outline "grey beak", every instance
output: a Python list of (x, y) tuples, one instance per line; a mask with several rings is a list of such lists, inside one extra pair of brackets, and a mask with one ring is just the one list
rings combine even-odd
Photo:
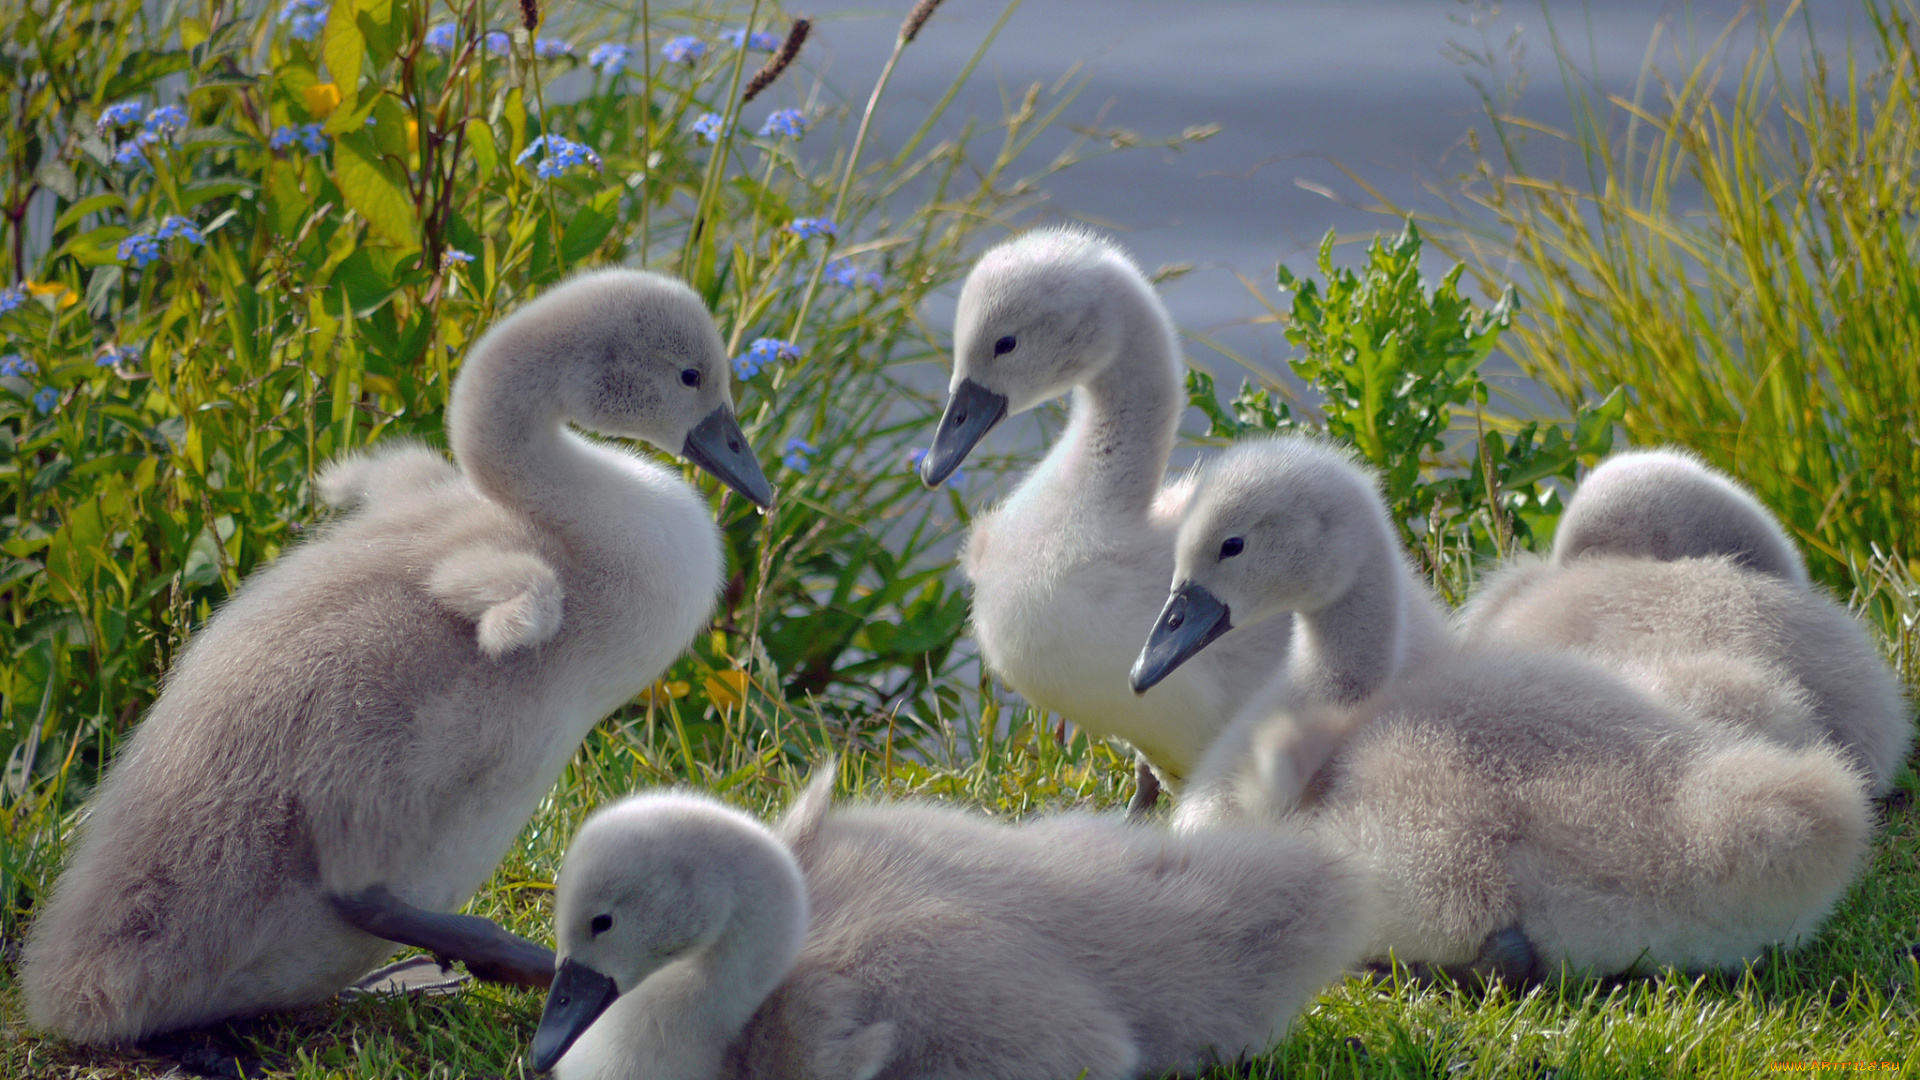
[(1232, 628), (1229, 607), (1204, 588), (1190, 583), (1175, 588), (1129, 674), (1130, 685), (1136, 694), (1143, 694), (1214, 640)]
[(938, 487), (960, 466), (980, 439), (1007, 414), (1008, 398), (989, 390), (969, 379), (963, 379), (953, 392), (942, 416), (931, 447), (921, 462), (920, 475), (928, 487)]
[(754, 454), (730, 409), (723, 405), (707, 415), (688, 435), (682, 451), (684, 456), (763, 509), (771, 506), (773, 493)]
[(577, 1040), (618, 997), (619, 992), (613, 980), (582, 963), (568, 958), (559, 965), (530, 1048), (529, 1062), (538, 1072), (550, 1071)]

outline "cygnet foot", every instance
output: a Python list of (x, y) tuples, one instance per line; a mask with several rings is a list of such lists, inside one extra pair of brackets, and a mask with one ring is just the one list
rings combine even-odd
[(1156, 774), (1144, 759), (1137, 762), (1136, 777), (1136, 790), (1129, 803), (1127, 815), (1130, 821), (1138, 821), (1144, 819), (1157, 803), (1161, 792), (1161, 785)]
[(412, 995), (423, 996), (443, 996), (457, 993), (473, 978), (466, 973), (453, 970), (451, 961), (432, 956), (414, 955), (385, 965), (370, 972), (340, 992), (340, 997), (349, 1000)]
[(554, 952), (511, 933), (482, 917), (428, 911), (402, 901), (381, 884), (357, 893), (329, 897), (332, 908), (347, 922), (366, 933), (397, 943), (427, 950), (438, 956), (463, 963), (474, 977), (487, 981), (547, 988), (552, 982), (555, 964)]

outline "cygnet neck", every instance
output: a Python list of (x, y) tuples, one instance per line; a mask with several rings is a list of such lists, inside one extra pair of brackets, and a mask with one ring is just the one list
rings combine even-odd
[(1074, 391), (1070, 425), (1036, 473), (1068, 498), (1089, 502), (1114, 514), (1145, 514), (1161, 489), (1184, 402), (1182, 370), (1173, 327), (1148, 285), (1129, 273), (1113, 291), (1121, 313), (1121, 345), (1111, 363)]
[(1361, 701), (1385, 685), (1404, 665), (1410, 621), (1418, 616), (1410, 573), (1397, 557), (1397, 546), (1384, 536), (1365, 539), (1352, 585), (1327, 605), (1315, 611), (1296, 612), (1296, 634), (1289, 662), (1289, 682), (1309, 700), (1345, 705)]
[(462, 471), (484, 495), (561, 533), (571, 532), (580, 502), (569, 494), (583, 479), (592, 462), (565, 430), (566, 415), (556, 392), (556, 367), (563, 361), (526, 330), (509, 324), (490, 334), (468, 358), (455, 385), (447, 421), (449, 440)]

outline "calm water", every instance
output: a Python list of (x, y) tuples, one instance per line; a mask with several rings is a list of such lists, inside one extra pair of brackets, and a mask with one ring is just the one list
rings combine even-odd
[[(1471, 3), (1440, 0), (1026, 0), (948, 114), (941, 134), (954, 134), (962, 117), (996, 117), (1034, 81), (1051, 86), (1078, 63), (1090, 82), (1064, 116), (1067, 123), (1126, 128), (1150, 137), (1170, 135), (1196, 124), (1218, 123), (1221, 134), (1183, 152), (1132, 150), (1078, 165), (1047, 184), (1055, 216), (1095, 222), (1114, 231), (1145, 267), (1191, 262), (1197, 270), (1163, 290), (1177, 320), (1270, 368), (1280, 366), (1288, 348), (1275, 325), (1246, 325), (1261, 309), (1234, 275), (1244, 275), (1270, 297), (1276, 260), (1307, 271), (1319, 240), (1330, 226), (1355, 237), (1398, 226), (1389, 218), (1341, 205), (1314, 189), (1331, 190), (1352, 203), (1373, 202), (1335, 163), (1349, 167), (1395, 204), (1437, 214), (1471, 161), (1463, 135), (1487, 127), (1470, 75), (1489, 76), (1455, 56), (1455, 45), (1482, 48)], [(1708, 45), (1742, 5), (1721, 0), (1683, 5), (1654, 0), (1509, 5), (1485, 27), (1498, 54), (1516, 31), (1530, 80), (1519, 110), (1529, 117), (1563, 126), (1569, 112), (1549, 33), (1549, 19), (1566, 53), (1606, 91), (1631, 94), (1658, 29), (1656, 56), (1671, 65), (1674, 43)], [(877, 123), (882, 144), (904, 141), (947, 87), (1003, 9), (1001, 0), (948, 0), (904, 56)], [(818, 28), (807, 55), (829, 84), (860, 107), (892, 43), (907, 2), (881, 4), (823, 0), (810, 6)], [(1856, 0), (1814, 0), (1808, 6), (1816, 39), (1834, 55), (1864, 26)], [(1535, 171), (1562, 168), (1543, 139), (1528, 154)], [(1200, 363), (1223, 373), (1232, 363), (1195, 342), (1189, 350)], [(1030, 154), (1035, 164), (1050, 158), (1071, 137), (1063, 134)]]

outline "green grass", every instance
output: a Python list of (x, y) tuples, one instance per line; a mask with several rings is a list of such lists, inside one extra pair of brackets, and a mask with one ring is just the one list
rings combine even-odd
[[(459, 61), (421, 48), (429, 23), (486, 14), (480, 1), (354, 0), (369, 22), (353, 96), (375, 120), (335, 134), (372, 167), (265, 145), (275, 126), (315, 121), (305, 89), (332, 69), (275, 23), (234, 24), (213, 0), (185, 6), (193, 25), (150, 25), (138, 0), (7, 6), (0, 97), (31, 103), (0, 161), (5, 206), (42, 187), (59, 195), (53, 248), (27, 266), (17, 220), (0, 226), (6, 275), (49, 287), (0, 319), (1, 351), (35, 361), (38, 376), (0, 389), (0, 736), (12, 749), (0, 786), (0, 936), (16, 942), (68, 841), (81, 800), (192, 631), (237, 583), (313, 523), (309, 477), (329, 455), (396, 434), (436, 435), (460, 348), (508, 307), (583, 264), (626, 260), (684, 274), (706, 295), (735, 351), (761, 335), (794, 341), (799, 355), (739, 384), (742, 420), (770, 467), (794, 437), (815, 446), (806, 468), (771, 469), (788, 497), (765, 519), (715, 495), (733, 571), (715, 626), (665, 678), (657, 701), (634, 703), (597, 729), (471, 909), (538, 939), (548, 933), (550, 882), (574, 828), (598, 804), (643, 787), (686, 782), (765, 815), (781, 809), (811, 761), (839, 753), (847, 793), (946, 799), (1011, 819), (1071, 805), (1117, 812), (1128, 791), (1130, 760), (1031, 713), (1005, 717), (991, 687), (966, 684), (956, 662), (965, 604), (935, 552), (967, 518), (958, 495), (924, 493), (904, 464), (938, 404), (901, 382), (897, 367), (942, 358), (946, 344), (917, 314), (927, 294), (954, 284), (981, 243), (1034, 214), (1039, 176), (1011, 171), (1073, 96), (1030, 90), (999, 121), (964, 120), (953, 139), (928, 139), (943, 101), (906, 146), (854, 148), (873, 106), (794, 70), (753, 108), (805, 104), (829, 153), (809, 158), (742, 128), (711, 147), (686, 133), (702, 111), (741, 116), (737, 87), (756, 62), (718, 47), (698, 66), (663, 64), (657, 48), (669, 35), (786, 25), (773, 4), (720, 0), (590, 10), (573, 41), (650, 40), (626, 82), (547, 108), (537, 66), (475, 56)], [(1668, 89), (1669, 118), (1636, 103), (1616, 143), (1601, 104), (1587, 110), (1591, 190), (1511, 176), (1494, 185), (1528, 278), (1510, 341), (1576, 403), (1626, 382), (1634, 442), (1680, 440), (1709, 451), (1787, 515), (1876, 625), (1909, 683), (1920, 669), (1920, 591), (1901, 541), (1916, 469), (1904, 441), (1913, 409), (1908, 261), (1912, 56), (1907, 25), (1877, 0), (1886, 69), (1855, 100), (1817, 83), (1776, 131), (1765, 70), (1746, 71), (1731, 115), (1715, 112), (1707, 67)], [(1906, 773), (1865, 870), (1818, 939), (1747, 974), (1512, 988), (1353, 980), (1328, 990), (1248, 1076), (1757, 1076), (1777, 1061), (1918, 1061), (1920, 972), (1906, 950), (1920, 935), (1920, 785)], [(328, 1005), (254, 1022), (232, 1037), (297, 1077), (521, 1076), (539, 995), (479, 986), (453, 998)], [(75, 1048), (25, 1032), (11, 962), (0, 963), (0, 1077), (163, 1075), (169, 1061)], [(114, 168), (82, 144), (104, 107), (182, 80), (192, 125), (143, 172)], [(595, 144), (607, 168), (543, 184), (511, 158), (545, 129)], [(174, 213), (193, 216), (209, 235), (145, 269), (115, 257), (119, 240)], [(1449, 598), (1469, 591), (1478, 527), (1503, 551), (1516, 535), (1492, 513), (1457, 546), (1421, 552)], [(1876, 165), (1833, 175), (1867, 193), (1852, 201), (1784, 183), (1792, 169), (1857, 153)], [(1683, 221), (1665, 213), (1673, 174), (1704, 169), (1715, 213)], [(832, 256), (884, 274), (881, 287), (836, 288), (822, 278)], [(841, 220), (834, 241), (797, 239), (784, 223), (826, 213)], [(1681, 387), (1706, 420), (1661, 412), (1649, 386)], [(1830, 492), (1872, 484), (1860, 515), (1833, 514)], [(1060, 137), (1059, 167), (1103, 151), (1100, 139)], [(1837, 274), (1814, 273), (1841, 235), (1860, 250)], [(235, 79), (239, 60), (267, 57), (265, 79)], [(131, 345), (139, 358), (102, 369), (101, 349)], [(457, 271), (438, 261), (447, 246), (481, 256)], [(113, 25), (90, 42), (75, 36), (83, 17)], [(1874, 197), (1901, 213), (1859, 217)], [(1675, 377), (1703, 349), (1715, 363)], [(409, 195), (384, 200), (376, 173)], [(428, 154), (406, 144), (413, 118)]]
[[(1870, 863), (1815, 942), (1793, 952), (1772, 956), (1750, 973), (1603, 981), (1574, 980), (1525, 989), (1354, 978), (1331, 988), (1307, 1009), (1285, 1041), (1250, 1066), (1251, 1077), (1482, 1077), (1757, 1076), (1776, 1061), (1875, 1060), (1920, 1069), (1920, 968), (1906, 951), (1920, 936), (1920, 784), (1909, 771), (1875, 841)], [(768, 716), (760, 737), (684, 754), (666, 717), (598, 730), (470, 909), (538, 939), (550, 930), (550, 883), (571, 832), (591, 809), (621, 794), (659, 784), (690, 783), (756, 813), (775, 814), (805, 777), (795, 757), (840, 752), (844, 790), (874, 798), (939, 798), (1013, 820), (1047, 808), (1082, 806), (1119, 812), (1127, 793), (1128, 759), (1109, 745), (1061, 733), (1046, 717), (1020, 716), (1006, 738), (982, 742), (949, 727), (920, 733), (928, 745), (949, 747), (966, 764), (930, 765), (908, 760), (901, 731), (890, 756), (885, 732), (851, 737), (817, 716), (811, 723)], [(538, 992), (472, 986), (454, 998), (328, 1004), (255, 1021), (230, 1036), (234, 1044), (300, 1078), (530, 1075), (523, 1058), (542, 1004)], [(24, 1033), (10, 973), (1, 978), (0, 1075), (46, 1077), (161, 1076), (174, 1064), (152, 1056), (87, 1050)]]

